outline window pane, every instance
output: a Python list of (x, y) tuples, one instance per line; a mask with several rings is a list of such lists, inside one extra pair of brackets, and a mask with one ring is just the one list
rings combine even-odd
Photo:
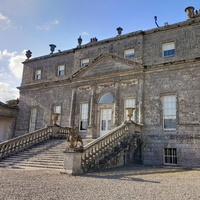
[(164, 129), (175, 129), (176, 127), (176, 97), (175, 95), (171, 95), (169, 96), (164, 96), (163, 99), (163, 125)]
[(32, 108), (31, 110), (30, 117), (29, 132), (33, 132), (35, 130), (36, 124), (37, 109), (36, 108)]
[(113, 95), (109, 93), (105, 94), (100, 98), (99, 103), (113, 103), (114, 101)]
[(125, 50), (124, 53), (124, 58), (129, 59), (135, 58), (134, 57), (134, 49), (127, 49), (129, 50)]
[(88, 103), (83, 103), (85, 104), (81, 104), (80, 107), (80, 130), (87, 130), (88, 124)]

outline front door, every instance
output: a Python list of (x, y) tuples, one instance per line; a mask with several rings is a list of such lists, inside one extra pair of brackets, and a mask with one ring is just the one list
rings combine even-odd
[(111, 130), (112, 116), (112, 109), (101, 109), (101, 114), (100, 129), (100, 136), (103, 136), (104, 135)]

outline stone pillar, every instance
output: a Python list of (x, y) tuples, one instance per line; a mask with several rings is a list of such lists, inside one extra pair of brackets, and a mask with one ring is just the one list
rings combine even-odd
[(93, 87), (92, 86), (91, 91), (90, 103), (89, 116), (89, 125), (87, 129), (87, 136), (86, 136), (89, 140), (89, 138), (93, 138), (93, 134), (96, 130), (95, 126), (94, 128), (95, 111), (95, 104), (94, 100), (95, 96), (95, 89), (97, 88)]
[(61, 173), (64, 173), (72, 175), (76, 175), (83, 174), (83, 171), (81, 165), (81, 158), (82, 154), (81, 152), (77, 152), (73, 150), (75, 149), (71, 149), (64, 151), (64, 172)]
[(114, 111), (114, 117), (113, 115), (114, 119), (113, 128), (118, 126), (119, 124), (119, 112), (120, 100), (119, 96), (120, 98), (120, 87), (119, 87), (120, 85), (117, 81), (115, 84), (115, 96)]
[(72, 91), (71, 100), (70, 111), (69, 126), (72, 127), (74, 126), (75, 112), (75, 108), (76, 94), (76, 88), (73, 88)]
[(141, 124), (145, 123), (144, 122), (144, 76), (142, 77), (140, 77), (138, 81), (138, 85), (137, 100), (136, 107), (137, 105), (136, 112), (136, 123)]

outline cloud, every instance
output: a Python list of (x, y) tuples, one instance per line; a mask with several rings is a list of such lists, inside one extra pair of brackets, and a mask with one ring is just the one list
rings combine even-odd
[(0, 23), (2, 23), (3, 24), (2, 29), (3, 30), (7, 29), (11, 27), (11, 22), (8, 17), (4, 16), (1, 12), (0, 14)]
[(2, 59), (7, 59), (8, 63), (8, 67), (13, 75), (19, 80), (21, 80), (22, 76), (23, 69), (23, 65), (22, 62), (26, 59), (25, 54), (26, 50), (24, 50), (20, 53), (22, 54), (17, 54), (16, 50), (15, 52), (9, 52), (5, 49), (4, 51), (0, 51), (0, 61), (4, 60)]
[(89, 36), (89, 33), (88, 33), (84, 31), (83, 31), (81, 35)]
[(14, 52), (8, 52), (6, 48), (4, 51), (0, 51), (0, 60), (1, 60), (5, 57), (10, 57), (14, 56), (17, 52), (16, 51)]
[(14, 76), (19, 80), (23, 79), (22, 78), (23, 66), (22, 62), (26, 59), (25, 56), (25, 52), (27, 50), (22, 51), (22, 53), (18, 55), (16, 54), (12, 55), (10, 59), (9, 60), (9, 66), (8, 66)]
[(57, 19), (49, 23), (45, 24), (41, 26), (37, 26), (35, 27), (36, 29), (48, 31), (49, 30), (53, 27), (52, 26), (60, 24), (59, 23), (59, 19), (58, 21)]
[(4, 102), (4, 103), (9, 100), (19, 98), (19, 93), (18, 89), (10, 87), (10, 85), (8, 83), (0, 82), (0, 101)]

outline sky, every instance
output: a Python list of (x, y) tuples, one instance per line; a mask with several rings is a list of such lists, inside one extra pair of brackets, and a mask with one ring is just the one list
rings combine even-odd
[(123, 34), (141, 30), (148, 30), (156, 27), (154, 17), (157, 16), (157, 22), (159, 26), (163, 26), (165, 22), (172, 24), (184, 21), (188, 19), (184, 9), (189, 6), (192, 6), (196, 9), (200, 9), (200, 0), (142, 0), (138, 1), (134, 0), (0, 0), (0, 101), (5, 102), (8, 100), (19, 98), (19, 91), (17, 88), (21, 84), (23, 68), (22, 62), (26, 59), (25, 52), (30, 49), (33, 58), (49, 54), (50, 50), (49, 44), (56, 44), (56, 51), (61, 50), (61, 51), (75, 48), (78, 44), (77, 40), (80, 34), (83, 40), (82, 44), (88, 43), (90, 39), (95, 37), (99, 40), (103, 40), (117, 35), (116, 27), (123, 27)]

